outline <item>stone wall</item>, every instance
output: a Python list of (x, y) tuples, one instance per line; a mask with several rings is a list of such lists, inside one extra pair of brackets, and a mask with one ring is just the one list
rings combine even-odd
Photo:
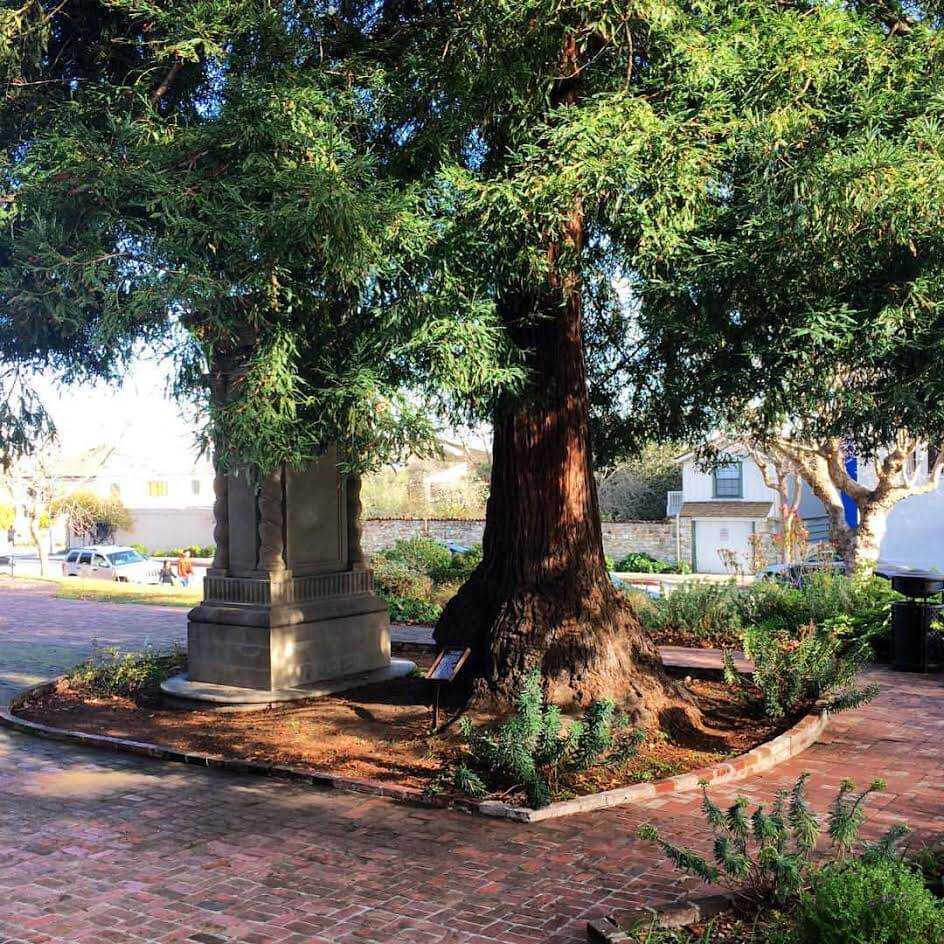
[[(484, 527), (484, 520), (420, 519), (367, 519), (364, 523), (362, 545), (366, 554), (372, 554), (401, 540), (424, 536), (465, 545), (481, 543)], [(604, 547), (607, 554), (617, 560), (629, 552), (646, 552), (659, 559), (671, 562), (676, 560), (676, 532), (674, 519), (650, 521), (603, 522), (602, 526)], [(691, 561), (691, 523), (683, 520), (681, 530), (682, 560)]]
[[(604, 548), (607, 554), (617, 560), (631, 552), (645, 552), (658, 559), (673, 563), (678, 560), (675, 518), (649, 521), (602, 522)], [(683, 519), (679, 528), (681, 559), (690, 563), (692, 559), (692, 536), (690, 522)]]
[(451, 519), (404, 519), (370, 518), (364, 521), (361, 545), (365, 553), (369, 555), (393, 545), (398, 541), (419, 537), (431, 537), (440, 541), (451, 542), (467, 546), (481, 543), (484, 530), (484, 520), (478, 519), (467, 520)]

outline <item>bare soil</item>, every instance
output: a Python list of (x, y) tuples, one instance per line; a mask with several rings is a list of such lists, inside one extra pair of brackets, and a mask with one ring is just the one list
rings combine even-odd
[(657, 646), (676, 646), (695, 649), (708, 649), (719, 648), (740, 650), (744, 641), (734, 636), (719, 635), (708, 637), (699, 635), (680, 629), (669, 629), (657, 630), (647, 629), (647, 634)]
[[(60, 681), (56, 689), (25, 704), (17, 712), (22, 718), (51, 726), (154, 743), (175, 749), (278, 765), (312, 768), (340, 775), (417, 788), (425, 788), (462, 749), (456, 724), (431, 735), (431, 684), (416, 676), (260, 712), (224, 712), (164, 707), (157, 693), (131, 698), (88, 694)], [(719, 681), (690, 679), (685, 682), (702, 713), (703, 725), (696, 729), (683, 717), (665, 719), (663, 730), (654, 732), (632, 760), (618, 767), (604, 767), (582, 773), (566, 785), (565, 795), (580, 795), (684, 773), (746, 751), (775, 736), (791, 722), (772, 723), (755, 703), (746, 703)], [(475, 714), (472, 720), (484, 724), (496, 719)]]

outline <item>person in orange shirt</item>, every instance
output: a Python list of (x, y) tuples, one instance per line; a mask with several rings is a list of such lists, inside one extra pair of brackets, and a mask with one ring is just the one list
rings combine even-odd
[(193, 573), (193, 566), (190, 559), (191, 555), (190, 550), (184, 550), (178, 558), (177, 563), (177, 574), (182, 586), (186, 587), (189, 586), (190, 580)]

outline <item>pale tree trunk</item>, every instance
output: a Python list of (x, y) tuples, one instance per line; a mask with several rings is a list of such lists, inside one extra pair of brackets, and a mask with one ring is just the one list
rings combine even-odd
[[(908, 458), (920, 452), (922, 443), (902, 432), (880, 460), (875, 461), (876, 485), (869, 487), (852, 478), (845, 466), (846, 457), (842, 442), (837, 439), (814, 443), (778, 438), (766, 441), (766, 446), (795, 461), (811, 491), (823, 504), (828, 515), (830, 539), (843, 559), (847, 574), (871, 575), (878, 558), (882, 541), (887, 531), (888, 517), (897, 503), (911, 496), (928, 493), (937, 489), (944, 469), (944, 450), (939, 452), (924, 481), (918, 482), (917, 461), (913, 471), (908, 472)], [(856, 504), (859, 518), (857, 528), (848, 524), (842, 499), (843, 492)]]
[(746, 438), (740, 441), (758, 466), (765, 485), (777, 493), (782, 526), (781, 562), (787, 565), (794, 563), (795, 538), (799, 507), (801, 502), (803, 481), (797, 463), (781, 454), (766, 455), (756, 441)]
[(48, 571), (48, 548), (43, 538), (42, 532), (39, 526), (38, 519), (34, 517), (29, 517), (29, 530), (31, 539), (37, 551), (39, 563), (40, 576), (46, 576)]
[(871, 502), (859, 508), (859, 522), (855, 532), (854, 546), (851, 553), (851, 569), (848, 573), (871, 573), (878, 559), (882, 541), (886, 535), (889, 514), (891, 509), (880, 502)]

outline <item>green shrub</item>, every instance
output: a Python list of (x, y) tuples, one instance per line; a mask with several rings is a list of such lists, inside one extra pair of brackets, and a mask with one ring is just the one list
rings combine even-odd
[(729, 684), (738, 684), (746, 688), (757, 687), (762, 693), (766, 713), (773, 718), (796, 714), (817, 707), (838, 711), (855, 707), (872, 699), (878, 691), (876, 685), (858, 688), (856, 681), (859, 670), (871, 657), (871, 649), (865, 641), (852, 639), (850, 618), (842, 616), (816, 625), (810, 622), (794, 637), (767, 621), (743, 630), (743, 650), (755, 662), (752, 676), (743, 679), (737, 672), (731, 652), (725, 651), (725, 676)]
[(151, 556), (175, 558), (181, 556), (185, 549), (189, 551), (192, 557), (199, 558), (214, 558), (216, 551), (215, 545), (208, 545), (204, 546), (196, 545), (190, 545), (185, 548), (181, 547), (157, 550), (153, 551)]
[(186, 664), (186, 650), (176, 646), (169, 651), (158, 651), (147, 645), (143, 651), (122, 653), (118, 646), (100, 647), (93, 645), (93, 651), (90, 657), (75, 667), (67, 676), (68, 683), (75, 689), (101, 695), (135, 696), (147, 689), (154, 688), (171, 675), (183, 669)]
[(391, 620), (395, 622), (408, 623), (432, 624), (437, 622), (442, 612), (442, 605), (435, 602), (408, 597), (401, 597), (381, 591), (380, 595), (388, 605)]
[(615, 559), (609, 555), (605, 554), (604, 559), (605, 566), (608, 571), (615, 571), (617, 568)]
[(149, 557), (150, 555), (148, 550), (146, 546), (140, 543), (133, 543), (128, 545), (135, 550), (144, 557)]
[(640, 619), (645, 629), (655, 632), (666, 631), (681, 631), (722, 646), (739, 646), (742, 626), (737, 588), (734, 584), (692, 583), (672, 590), (668, 595), (652, 600), (650, 605), (638, 608)]
[(372, 567), (375, 585), (383, 595), (421, 600), (429, 600), (433, 589), (433, 581), (426, 573), (413, 567), (406, 561), (378, 556), (373, 559)]
[[(820, 819), (806, 800), (806, 783), (810, 775), (804, 772), (791, 790), (780, 790), (769, 812), (762, 803), (750, 814), (746, 797), (738, 797), (730, 808), (723, 810), (710, 799), (706, 786), (702, 786), (702, 810), (711, 833), (714, 865), (696, 852), (665, 841), (653, 825), (644, 825), (639, 832), (641, 838), (655, 842), (678, 868), (711, 884), (727, 884), (739, 898), (757, 907), (773, 905), (783, 907), (796, 901), (817, 868), (815, 852), (821, 832)], [(870, 794), (885, 787), (879, 779), (858, 794), (850, 781), (844, 779), (828, 812), (827, 829), (833, 858), (844, 859), (854, 855), (867, 862), (891, 861), (908, 829), (904, 824), (893, 827), (875, 844), (861, 844), (858, 839), (864, 819), (864, 804)]]
[(413, 538), (413, 539), (397, 541), (393, 547), (387, 548), (374, 557), (374, 566), (378, 560), (402, 563), (419, 573), (432, 577), (433, 573), (448, 569), (452, 562), (452, 554), (448, 549), (432, 538)]
[(645, 573), (665, 573), (669, 568), (668, 564), (655, 558), (646, 552), (630, 552), (619, 561), (617, 569), (622, 572)]
[(434, 568), (429, 571), (430, 576), (436, 584), (459, 584), (465, 582), (482, 561), (482, 545), (475, 545), (467, 551), (450, 554), (448, 565)]
[(944, 907), (926, 888), (919, 873), (900, 860), (884, 860), (876, 862), (858, 861), (833, 863), (812, 874), (809, 887), (801, 896), (790, 922), (792, 932), (788, 939), (794, 944), (926, 944), (942, 944), (944, 940)]
[(762, 626), (771, 632), (781, 632), (791, 636), (800, 636), (811, 621), (818, 624), (844, 617), (851, 637), (865, 641), (880, 654), (887, 652), (891, 601), (900, 598), (885, 580), (878, 578), (850, 578), (831, 572), (814, 572), (801, 588), (769, 580), (756, 581), (750, 588), (739, 589), (733, 584), (692, 583), (675, 589), (652, 608), (644, 624), (649, 630), (684, 632), (722, 647), (739, 646), (739, 635), (743, 627)]
[(582, 719), (571, 721), (565, 732), (559, 708), (546, 704), (542, 693), (540, 672), (536, 669), (527, 675), (518, 694), (515, 714), (495, 729), (482, 731), (477, 729), (467, 716), (460, 720), (460, 729), (468, 750), (468, 760), (454, 767), (453, 783), (469, 795), (481, 797), (508, 784), (522, 786), (532, 807), (539, 808), (548, 805), (560, 786), (562, 777), (602, 765), (615, 765), (625, 762), (633, 756), (644, 734), (629, 728), (625, 717), (614, 715), (614, 704), (607, 700), (594, 701), (588, 706)]

